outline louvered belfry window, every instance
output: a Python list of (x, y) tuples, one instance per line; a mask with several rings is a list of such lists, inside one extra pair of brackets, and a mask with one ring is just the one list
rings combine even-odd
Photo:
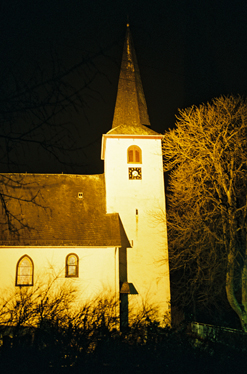
[(127, 151), (127, 155), (128, 163), (132, 163), (137, 164), (138, 162), (138, 164), (142, 163), (142, 153), (141, 148), (138, 147), (138, 146), (132, 145), (134, 146), (130, 146)]

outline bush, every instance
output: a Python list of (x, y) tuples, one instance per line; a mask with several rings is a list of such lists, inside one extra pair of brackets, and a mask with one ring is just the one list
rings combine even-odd
[(188, 333), (186, 324), (182, 325), (175, 329), (170, 327), (161, 327), (155, 319), (155, 310), (146, 305), (135, 317), (129, 327), (123, 332), (118, 331), (119, 322), (116, 312), (119, 303), (109, 295), (96, 298), (89, 303), (75, 307), (76, 291), (71, 288), (53, 289), (53, 285), (49, 285), (48, 290), (42, 286), (36, 289), (26, 288), (17, 289), (13, 295), (3, 299), (0, 309), (2, 344), (0, 348), (0, 374), (16, 372), (34, 372), (38, 374), (50, 373), (54, 374), (59, 373), (74, 374), (95, 372), (100, 373), (142, 373), (160, 372), (179, 373), (183, 372), (196, 373), (215, 373), (223, 370), (227, 373), (247, 364), (243, 348), (226, 346), (220, 343), (203, 340), (200, 345), (196, 345), (195, 337)]

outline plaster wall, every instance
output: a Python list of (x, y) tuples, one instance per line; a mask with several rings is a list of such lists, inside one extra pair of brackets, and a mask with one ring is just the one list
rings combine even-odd
[[(127, 249), (127, 270), (128, 282), (133, 283), (138, 293), (137, 295), (129, 295), (129, 304), (138, 305), (147, 302), (159, 308), (159, 316), (161, 320), (165, 314), (169, 314), (170, 302), (170, 291), (167, 236), (165, 214), (165, 203), (164, 182), (163, 165), (161, 145), (161, 139), (155, 138), (120, 138), (107, 138), (105, 150), (105, 173), (106, 189), (107, 213), (118, 212), (125, 228), (128, 238), (133, 241), (133, 247)], [(138, 145), (142, 150), (142, 164), (127, 164), (127, 148), (132, 145)], [(141, 167), (142, 171), (142, 180), (130, 180), (128, 171), (129, 167)]]
[[(1, 292), (6, 292), (11, 291), (15, 287), (16, 271), (17, 261), (24, 255), (28, 255), (33, 260), (34, 266), (34, 286), (38, 283), (44, 284), (48, 279), (57, 277), (56, 284), (61, 284), (72, 283), (78, 290), (79, 301), (84, 302), (90, 299), (104, 294), (111, 293), (115, 294), (119, 292), (118, 269), (118, 250), (114, 248), (96, 248), (58, 247), (54, 248), (46, 247), (29, 247), (31, 248), (18, 247), (12, 248), (3, 246), (0, 250), (0, 256), (1, 260), (0, 267), (0, 276)], [(65, 278), (65, 262), (66, 256), (71, 253), (75, 253), (79, 258), (79, 276), (74, 278)]]

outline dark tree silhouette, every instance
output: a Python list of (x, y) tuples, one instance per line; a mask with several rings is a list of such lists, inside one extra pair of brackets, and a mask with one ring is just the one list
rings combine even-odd
[[(53, 159), (66, 167), (83, 165), (83, 149), (85, 145), (85, 140), (80, 147), (76, 141), (78, 134), (77, 124), (70, 119), (76, 111), (83, 114), (90, 98), (96, 94), (92, 87), (95, 79), (98, 75), (103, 74), (95, 62), (98, 58), (103, 56), (107, 59), (107, 52), (112, 46), (108, 45), (104, 50), (99, 46), (98, 50), (93, 52), (80, 51), (80, 59), (71, 65), (61, 61), (54, 46), (49, 55), (48, 53), (42, 61), (16, 59), (16, 61), (1, 60), (0, 79), (1, 88), (0, 97), (0, 202), (2, 209), (4, 223), (8, 223), (8, 228), (15, 231), (17, 222), (24, 225), (21, 218), (8, 208), (8, 200), (12, 198), (8, 191), (8, 185), (12, 188), (21, 188), (24, 179), (20, 174), (31, 159), (38, 159), (40, 155)], [(80, 151), (81, 156), (77, 165), (72, 161), (72, 156), (76, 151)], [(85, 115), (85, 123), (79, 123), (80, 127), (89, 126)], [(32, 204), (37, 204), (35, 195), (28, 202)]]

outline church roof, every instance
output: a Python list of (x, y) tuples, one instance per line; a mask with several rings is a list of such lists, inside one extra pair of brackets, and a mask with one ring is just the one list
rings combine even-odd
[(149, 117), (148, 115), (147, 106), (141, 81), (139, 69), (135, 52), (132, 39), (128, 24), (122, 59), (120, 74), (119, 78), (117, 96), (113, 120), (112, 129), (107, 134), (127, 134), (152, 135), (157, 133), (145, 127), (150, 125)]
[(118, 214), (106, 214), (106, 204), (104, 175), (76, 175), (54, 174), (1, 174), (4, 198), (10, 214), (10, 221), (14, 227), (9, 231), (4, 213), (0, 218), (0, 245), (5, 246), (92, 246), (96, 247), (107, 246), (130, 246)]
[(143, 125), (134, 126), (132, 125), (124, 124), (114, 128), (107, 132), (107, 134), (112, 135), (110, 134), (128, 135), (159, 135), (158, 133), (151, 129)]
[[(124, 246), (129, 247), (131, 246), (125, 232), (118, 213), (106, 214), (106, 196), (104, 175), (29, 174), (0, 174), (1, 194), (8, 214), (0, 213), (0, 246), (91, 246), (95, 247), (112, 246), (117, 247)], [(162, 136), (147, 127), (150, 123), (138, 65), (129, 28), (128, 25), (123, 54), (116, 102), (112, 128), (103, 138), (102, 154), (104, 159), (105, 137), (126, 136)]]

